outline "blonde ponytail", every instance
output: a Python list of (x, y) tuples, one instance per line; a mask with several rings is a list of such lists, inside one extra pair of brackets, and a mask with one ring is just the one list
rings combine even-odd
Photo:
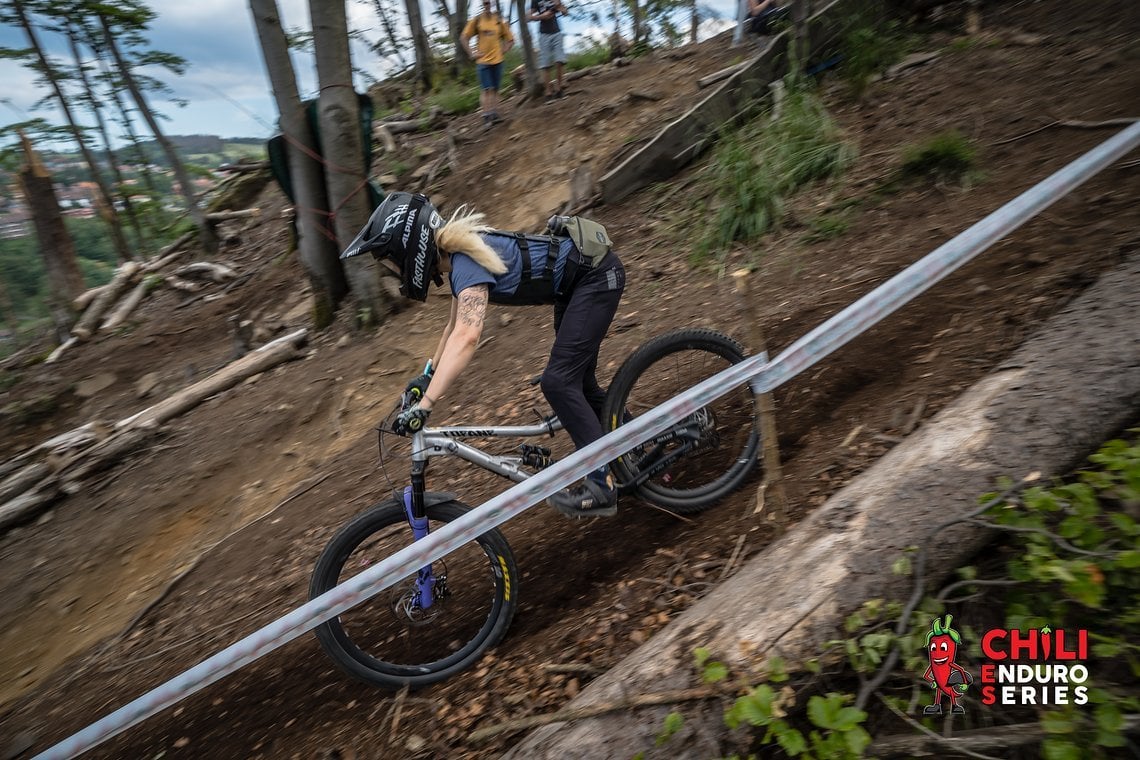
[(471, 211), (465, 205), (459, 207), (448, 222), (436, 232), (436, 244), (443, 251), (449, 253), (462, 253), (469, 256), (478, 264), (492, 274), (501, 274), (507, 271), (507, 266), (495, 252), (485, 243), (478, 233), (492, 230), (489, 226), (483, 223), (484, 214)]

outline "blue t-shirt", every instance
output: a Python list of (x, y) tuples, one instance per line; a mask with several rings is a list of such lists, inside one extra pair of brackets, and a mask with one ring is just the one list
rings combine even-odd
[[(498, 275), (492, 274), (464, 253), (451, 253), (451, 265), (450, 282), (453, 295), (457, 297), (464, 289), (483, 284), (489, 285), (489, 300), (494, 303), (517, 303), (516, 294), (522, 281), (523, 269), (522, 250), (518, 239), (510, 234), (490, 232), (480, 234), (482, 238), (507, 266), (507, 271)], [(530, 262), (531, 280), (541, 279), (547, 266), (550, 244), (547, 238), (531, 237), (527, 239), (527, 251)], [(550, 289), (549, 298), (541, 297), (538, 302), (552, 303), (565, 269), (567, 257), (574, 250), (572, 241), (568, 238), (555, 238), (559, 246), (553, 266), (553, 285)], [(535, 299), (529, 298), (526, 303), (535, 303)]]

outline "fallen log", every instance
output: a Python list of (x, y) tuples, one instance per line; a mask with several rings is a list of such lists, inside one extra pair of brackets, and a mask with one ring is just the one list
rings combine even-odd
[(202, 278), (203, 277), (217, 283), (224, 283), (237, 278), (239, 274), (230, 267), (223, 264), (208, 262), (195, 262), (179, 268), (173, 272), (173, 276), (182, 277), (190, 276)]
[(197, 236), (198, 230), (192, 230), (182, 235), (172, 243), (164, 248), (156, 257), (143, 266), (143, 270), (147, 272), (154, 272), (160, 270), (184, 255), (185, 251), (181, 250), (182, 246)]
[(261, 162), (228, 164), (223, 164), (218, 167), (218, 171), (237, 174), (262, 171), (271, 167), (268, 161), (259, 161)]
[(398, 148), (397, 144), (390, 130), (384, 124), (378, 124), (373, 131), (373, 136), (381, 142), (384, 152), (389, 153), (395, 153)]
[(104, 290), (99, 293), (72, 330), (72, 335), (80, 340), (89, 339), (98, 329), (101, 319), (106, 312), (119, 298), (126, 291), (142, 266), (133, 260), (121, 264), (117, 273)]
[(175, 275), (166, 275), (163, 279), (166, 285), (174, 289), (190, 293), (196, 293), (204, 287), (203, 283), (194, 282), (181, 278)]
[(121, 431), (98, 443), (89, 449), (74, 456), (70, 462), (66, 463), (50, 485), (63, 494), (73, 494), (81, 491), (83, 481), (86, 477), (111, 467), (125, 457), (139, 448), (157, 435), (157, 428), (139, 427)]
[(744, 67), (750, 64), (750, 61), (744, 61), (739, 63), (705, 76), (697, 80), (697, 85), (698, 89), (702, 89), (728, 78)]
[(6, 503), (0, 504), (0, 533), (5, 532), (9, 529), (32, 519), (45, 510), (59, 496), (58, 492), (51, 488), (37, 489), (26, 492)]
[(139, 282), (128, 296), (120, 301), (113, 312), (105, 320), (99, 329), (106, 330), (113, 329), (122, 323), (142, 301), (145, 296), (162, 280), (152, 275)]
[[(1140, 324), (1140, 254), (1128, 261), (1100, 278), (1012, 356), (783, 537), (746, 563), (733, 577), (687, 610), (635, 653), (593, 682), (568, 707), (573, 708), (612, 701), (630, 693), (690, 688), (694, 685), (693, 648), (705, 647), (743, 678), (761, 679), (767, 658), (779, 656), (791, 670), (826, 651), (829, 641), (843, 636), (843, 622), (867, 599), (901, 600), (911, 596), (915, 579), (893, 574), (891, 565), (912, 546), (924, 546), (927, 584), (934, 584), (965, 564), (992, 539), (991, 529), (961, 522), (931, 538), (931, 527), (976, 511), (978, 496), (992, 490), (1000, 477), (1018, 480), (1037, 471), (1047, 478), (1068, 471), (1134, 418), (1140, 402), (1140, 342), (1133, 340), (1134, 324)], [(650, 708), (538, 729), (504, 756), (516, 759), (628, 758), (653, 746), (667, 709)], [(695, 748), (724, 740), (723, 709), (700, 707), (685, 711), (686, 740), (669, 742), (671, 758), (709, 757)]]
[(115, 430), (144, 427), (155, 427), (196, 406), (209, 397), (228, 389), (247, 378), (265, 371), (283, 362), (298, 358), (307, 337), (307, 330), (302, 329), (267, 343), (201, 381), (142, 411), (115, 424)]
[(106, 289), (107, 285), (105, 284), (88, 289), (78, 296), (72, 301), (72, 305), (76, 312), (83, 311), (102, 291)]
[(57, 361), (62, 355), (68, 349), (80, 341), (77, 337), (72, 336), (51, 352), (44, 360), (44, 364), (51, 364)]
[(0, 503), (3, 503), (23, 493), (52, 473), (52, 468), (45, 462), (35, 462), (25, 466), (0, 482)]
[(236, 219), (255, 218), (259, 216), (261, 212), (260, 208), (251, 208), (249, 209), (212, 212), (205, 214), (206, 220), (214, 223)]

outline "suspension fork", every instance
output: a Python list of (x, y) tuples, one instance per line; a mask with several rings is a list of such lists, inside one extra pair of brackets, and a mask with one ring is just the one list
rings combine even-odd
[[(430, 532), (424, 499), (425, 485), (426, 458), (420, 452), (424, 449), (422, 432), (413, 435), (413, 449), (411, 471), (411, 485), (405, 487), (403, 494), (404, 509), (415, 541), (425, 538)], [(434, 593), (437, 580), (430, 563), (418, 569), (415, 585), (415, 595), (414, 604), (424, 610), (429, 609), (435, 601)]]

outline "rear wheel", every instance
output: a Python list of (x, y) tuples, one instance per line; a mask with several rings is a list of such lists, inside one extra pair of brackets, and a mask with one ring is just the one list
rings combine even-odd
[[(665, 433), (673, 439), (646, 443), (618, 458), (612, 466), (620, 482), (629, 484), (645, 479), (636, 492), (646, 500), (683, 514), (704, 510), (737, 488), (756, 466), (760, 440), (754, 394), (746, 382), (706, 405)], [(703, 329), (684, 329), (658, 336), (637, 349), (621, 366), (610, 385), (604, 409), (607, 430), (614, 429), (745, 358), (742, 345), (721, 333)]]
[[(315, 633), (326, 653), (349, 675), (378, 686), (397, 689), (409, 684), (414, 689), (449, 678), (474, 664), (487, 649), (502, 639), (516, 610), (518, 595), (518, 572), (512, 552), (499, 530), (491, 530), (432, 564), (435, 581), (432, 604), (425, 609), (417, 603), (416, 574), (412, 574), (368, 600), (317, 627)], [(320, 595), (412, 543), (412, 533), (401, 502), (393, 501), (381, 504), (356, 518), (336, 534), (319, 557), (310, 582), (310, 598)], [(436, 530), (469, 511), (465, 505), (451, 501), (426, 507), (430, 530)]]

